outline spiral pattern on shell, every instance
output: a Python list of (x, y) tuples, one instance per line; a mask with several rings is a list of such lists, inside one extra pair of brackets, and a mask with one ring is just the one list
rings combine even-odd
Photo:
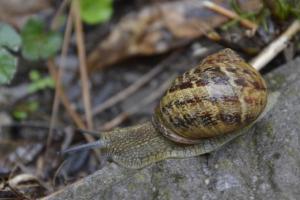
[(261, 114), (265, 107), (267, 102), (267, 93), (266, 84), (261, 75), (252, 66), (248, 64), (231, 49), (226, 49), (209, 56), (203, 60), (201, 64), (194, 68), (177, 77), (159, 103), (155, 110), (155, 114), (153, 118), (153, 125), (164, 135), (174, 141), (179, 143), (194, 144), (205, 138), (213, 137), (231, 133), (240, 129), (250, 124)]

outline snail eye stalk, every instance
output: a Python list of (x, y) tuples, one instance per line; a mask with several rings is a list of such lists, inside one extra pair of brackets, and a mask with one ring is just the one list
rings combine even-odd
[(82, 151), (89, 150), (95, 148), (105, 148), (107, 147), (107, 143), (102, 140), (97, 140), (97, 141), (90, 143), (80, 145), (68, 148), (68, 149), (62, 151), (61, 153), (62, 155), (71, 154), (78, 151)]

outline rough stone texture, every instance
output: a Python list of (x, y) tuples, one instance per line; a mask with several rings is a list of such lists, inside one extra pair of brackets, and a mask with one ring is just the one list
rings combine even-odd
[(276, 70), (267, 76), (268, 81), (271, 89), (280, 91), (281, 95), (273, 110), (248, 133), (238, 138), (217, 151), (204, 156), (200, 156), (186, 159), (171, 159), (154, 164), (141, 170), (128, 170), (112, 164), (72, 185), (68, 186), (62, 190), (55, 193), (45, 199), (118, 199), (202, 199), (206, 200), (221, 199), (293, 199), (300, 199), (300, 99), (300, 57)]

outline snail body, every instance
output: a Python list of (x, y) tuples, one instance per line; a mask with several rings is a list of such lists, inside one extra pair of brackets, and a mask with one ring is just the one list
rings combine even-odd
[(265, 82), (259, 73), (253, 67), (248, 64), (233, 51), (228, 48), (205, 58), (201, 64), (193, 68), (176, 78), (158, 104), (150, 121), (138, 125), (125, 128), (118, 128), (108, 132), (101, 133), (98, 143), (102, 151), (110, 155), (114, 161), (128, 168), (141, 168), (149, 164), (168, 158), (178, 158), (189, 157), (204, 154), (215, 150), (248, 130), (257, 120), (261, 119), (271, 106), (267, 104), (268, 98), (267, 90)]

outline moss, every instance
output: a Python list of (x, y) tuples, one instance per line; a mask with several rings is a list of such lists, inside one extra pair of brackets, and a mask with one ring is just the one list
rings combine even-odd
[(233, 163), (228, 159), (225, 159), (223, 160), (218, 163), (219, 167), (219, 169), (229, 169), (233, 167)]
[(169, 190), (162, 187), (161, 186), (157, 193), (156, 198), (153, 199), (162, 199), (166, 200), (171, 199), (170, 191)]
[(288, 92), (287, 90), (287, 95), (290, 96), (295, 96), (299, 95), (299, 93), (297, 89), (295, 88), (289, 88)]
[(288, 147), (290, 148), (285, 149), (287, 150), (287, 154), (291, 157), (296, 158), (298, 156), (298, 152), (296, 151), (295, 150), (295, 149)]
[(242, 137), (237, 138), (235, 141), (237, 141), (235, 142), (242, 146), (244, 146), (248, 145), (248, 141), (247, 141)]
[(132, 190), (136, 189), (136, 185), (132, 183), (130, 183), (127, 185), (128, 189), (134, 191)]
[(270, 138), (274, 138), (275, 134), (274, 136), (274, 130), (273, 126), (271, 122), (266, 122), (262, 128), (262, 131), (263, 129), (265, 133), (266, 131), (266, 136)]
[(175, 174), (171, 174), (171, 176), (174, 180), (175, 183), (179, 183), (186, 178), (185, 177), (185, 176), (182, 175), (178, 173), (173, 173)]
[(266, 130), (267, 134), (269, 137), (273, 137), (274, 135), (274, 130), (272, 125), (273, 124), (269, 122), (269, 123), (266, 124)]
[(146, 178), (144, 174), (139, 174), (139, 173), (135, 175), (136, 180), (139, 182), (145, 182)]
[(279, 89), (286, 81), (286, 77), (282, 74), (274, 74), (274, 75), (270, 77), (270, 85), (271, 89)]
[(250, 145), (254, 148), (251, 149), (257, 149), (258, 142), (257, 138), (259, 137), (254, 137), (254, 139), (250, 141)]

